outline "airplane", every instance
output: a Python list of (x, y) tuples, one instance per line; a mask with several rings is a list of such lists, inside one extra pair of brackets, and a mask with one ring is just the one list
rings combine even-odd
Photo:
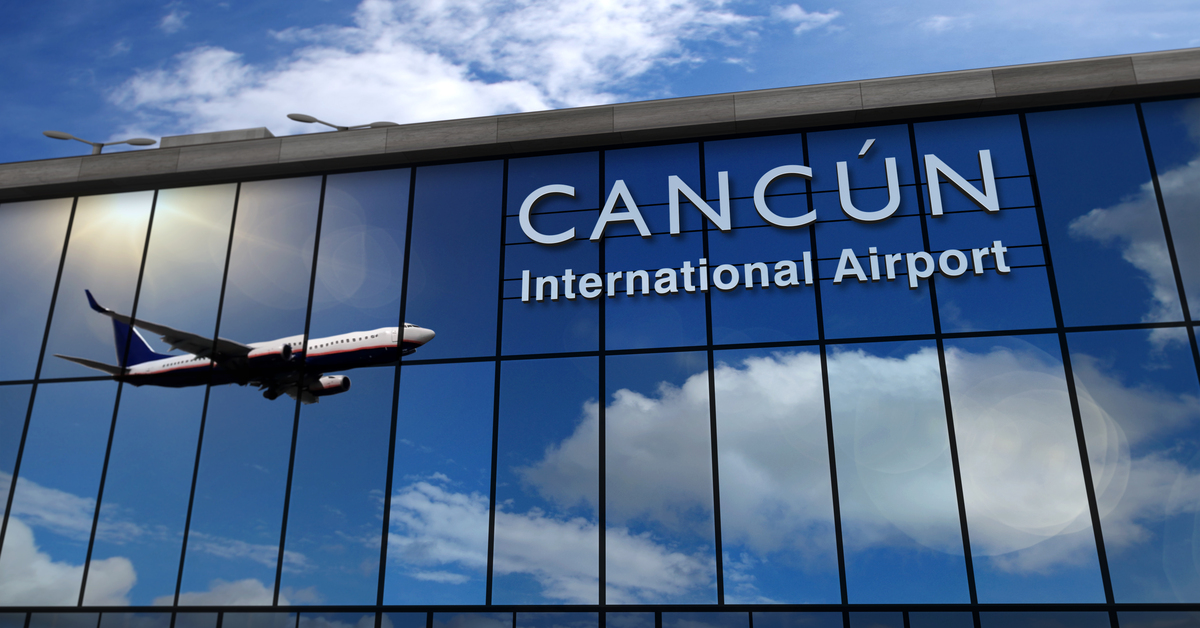
[[(317, 403), (321, 397), (344, 393), (350, 389), (350, 378), (344, 375), (325, 375), (327, 371), (396, 364), (400, 356), (410, 354), (433, 338), (435, 331), (405, 322), (402, 328), (390, 327), (311, 339), (305, 344), (303, 335), (245, 344), (223, 338), (216, 339), (129, 317), (99, 305), (89, 290), (84, 290), (91, 309), (112, 319), (118, 362), (116, 366), (84, 358), (55, 354), (55, 356), (112, 375), (114, 379), (136, 386), (150, 385), (176, 388), (209, 384), (220, 385), (232, 383), (257, 386), (267, 400), (273, 400), (284, 394), (308, 404)], [(183, 354), (164, 354), (155, 352), (141, 335), (137, 327), (156, 334), (174, 350), (182, 350)], [(127, 355), (122, 356), (122, 350), (127, 346)]]

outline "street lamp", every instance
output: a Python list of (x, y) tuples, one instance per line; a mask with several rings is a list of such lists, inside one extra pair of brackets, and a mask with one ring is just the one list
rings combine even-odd
[(158, 141), (147, 138), (134, 138), (122, 141), (102, 143), (93, 142), (79, 138), (70, 134), (58, 131), (44, 131), (43, 134), (50, 138), (62, 140), (76, 140), (88, 144), (92, 146), (92, 155), (97, 155), (101, 154), (103, 147), (108, 146), (122, 144), (128, 144), (138, 146), (148, 146), (156, 144)]
[(379, 128), (384, 127), (399, 126), (397, 123), (385, 121), (373, 122), (369, 124), (350, 126), (341, 126), (332, 124), (318, 119), (310, 115), (297, 113), (286, 114), (288, 118), (295, 121), (305, 123), (317, 123), (325, 125), (340, 131), (370, 128)]

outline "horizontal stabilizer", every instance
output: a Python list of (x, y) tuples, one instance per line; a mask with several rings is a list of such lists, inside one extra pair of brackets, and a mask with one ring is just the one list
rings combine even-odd
[(89, 359), (55, 354), (55, 356), (84, 366), (90, 368), (102, 371), (115, 376), (123, 374), (125, 370), (117, 366), (110, 365)]

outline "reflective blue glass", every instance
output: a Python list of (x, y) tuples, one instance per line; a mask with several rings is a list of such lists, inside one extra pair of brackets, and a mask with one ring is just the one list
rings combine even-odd
[(655, 628), (655, 614), (651, 612), (610, 612), (606, 612), (605, 621), (605, 626), (615, 628)]
[[(128, 386), (122, 392), (104, 490), (101, 518), (107, 525), (105, 534), (98, 534), (93, 554), (94, 561), (120, 557), (131, 559), (138, 581), (129, 595), (134, 604), (173, 603), (205, 390), (203, 385), (190, 387)], [(162, 190), (157, 199), (138, 303), (137, 318), (213, 338), (232, 217), (236, 185)], [(154, 351), (168, 355), (182, 355), (152, 333), (142, 333)], [(93, 594), (90, 578), (84, 603), (91, 603)]]
[(1119, 611), (1118, 616), (1118, 621), (1123, 628), (1155, 628), (1161, 626), (1175, 626), (1191, 628), (1195, 626), (1200, 626), (1200, 612), (1176, 611)]
[[(887, 184), (886, 161), (889, 157), (895, 160), (897, 180), (900, 185), (914, 185), (912, 153), (907, 125), (890, 125), (808, 133), (809, 163), (813, 171), (812, 190), (817, 191), (838, 190), (837, 162), (846, 162), (849, 188), (854, 190), (868, 188), (885, 188)], [(884, 203), (867, 202), (867, 198), (854, 194), (853, 199), (860, 209), (872, 211)], [(857, 156), (866, 146), (867, 140), (874, 140), (863, 157)], [(910, 211), (915, 211), (915, 205)]]
[(662, 628), (748, 628), (749, 620), (749, 613), (743, 612), (663, 612), (662, 617)]
[(848, 615), (850, 628), (905, 628), (903, 618), (903, 614), (899, 612), (850, 612)]
[(429, 617), (429, 613), (419, 612), (400, 612), (398, 613), (383, 613), (381, 617), (381, 624), (382, 628), (426, 628)]
[[(19, 475), (15, 485), (4, 544), (0, 552), (0, 574), (17, 598), (6, 602), (35, 606), (78, 605), (85, 557), (95, 511), (95, 504), (118, 384), (106, 381), (39, 385), (35, 399)], [(93, 598), (109, 605), (128, 605), (128, 594), (137, 576), (128, 558), (116, 557), (103, 561), (92, 561), (89, 577)], [(128, 526), (102, 526), (99, 535), (128, 533)]]
[(384, 604), (481, 604), (485, 601), (495, 372), (494, 362), (435, 365), (404, 365), (401, 371), (388, 541), (388, 561), (385, 583)]
[[(777, 167), (787, 165), (805, 165), (802, 134), (785, 134), (732, 140), (711, 141), (703, 143), (705, 164), (706, 200), (719, 200), (719, 172), (726, 171), (731, 198), (752, 198), (759, 179), (767, 172)], [(801, 177), (781, 177), (770, 186), (767, 193), (774, 195), (802, 194), (806, 192), (805, 182)], [(764, 225), (751, 205), (747, 211), (735, 211), (733, 216), (747, 220), (747, 224)]]
[(498, 232), (502, 219), (503, 162), (478, 162), (421, 168), (417, 170), (408, 274), (406, 317), (410, 322), (435, 330), (439, 337), (421, 350), (421, 358), (437, 358), (494, 355), (496, 346), (497, 285), (501, 243)]
[(27, 617), (27, 614), (23, 613), (0, 613), (0, 628), (24, 628)]
[[(605, 291), (600, 298), (604, 299), (605, 344), (607, 349), (623, 349), (701, 345), (706, 342), (704, 294), (701, 290), (701, 275), (706, 272), (699, 265), (703, 255), (703, 232), (690, 232), (675, 236), (657, 235), (651, 238), (641, 238), (636, 236), (606, 237), (604, 241)], [(654, 286), (661, 269), (677, 281), (677, 293), (658, 294)], [(631, 271), (646, 270), (646, 277), (631, 276)], [(609, 281), (613, 287), (613, 297), (606, 296)], [(694, 288), (692, 292), (686, 291), (689, 284)]]
[(1035, 612), (980, 612), (980, 628), (1014, 628), (1018, 627), (1043, 628), (1109, 628), (1111, 624), (1108, 613), (1102, 612), (1080, 612), (1039, 611)]
[(297, 613), (260, 613), (223, 613), (221, 621), (221, 628), (297, 628)]
[[(248, 606), (273, 603), (296, 402), (286, 395), (272, 400), (250, 387), (223, 385), (210, 388), (192, 516), (188, 537), (179, 605), (213, 605), (237, 601)], [(241, 185), (219, 326), (220, 336), (244, 343), (286, 338), (305, 332), (321, 182), (320, 177), (249, 183)], [(288, 552), (283, 555), (284, 570), (311, 570), (313, 562), (302, 553)], [(281, 592), (278, 600), (292, 602), (291, 592)]]
[[(388, 449), (396, 374), (392, 364), (381, 364), (347, 373), (335, 371), (325, 375), (350, 377), (350, 390), (301, 408), (285, 550), (307, 557), (312, 567), (283, 571), (281, 588), (306, 592), (304, 599), (293, 603), (368, 604), (376, 602), (383, 528), (379, 515), (387, 474)], [(310, 359), (339, 354), (348, 344), (318, 340), (353, 333), (360, 347), (384, 346), (391, 340), (385, 329), (399, 326), (409, 179), (408, 169), (329, 176), (325, 191), (310, 331)]]
[(599, 594), (599, 407), (597, 401), (599, 390), (598, 360), (594, 358), (507, 361), (501, 368), (499, 439), (497, 459), (497, 499), (492, 599), (499, 604), (597, 603)]
[(969, 603), (963, 547), (937, 351), (933, 342), (900, 344), (878, 343), (832, 346), (827, 359), (848, 594), (850, 603)]
[(604, 413), (606, 504), (606, 601), (610, 604), (645, 602), (680, 603), (713, 603), (716, 595), (709, 401), (706, 355), (700, 352), (611, 356), (606, 359)]
[(972, 613), (967, 612), (944, 611), (940, 612), (933, 611), (929, 612), (908, 612), (909, 628), (973, 628), (974, 622)]
[(0, 518), (7, 514), (7, 507), (12, 477), (15, 467), (22, 434), (24, 430), (32, 386), (27, 385), (0, 386), (0, 488)]
[(599, 624), (599, 616), (595, 613), (538, 612), (540, 613), (516, 613), (515, 628), (597, 628)]
[[(79, 198), (73, 220), (71, 240), (68, 245), (46, 351), (47, 356), (58, 354), (87, 358), (112, 365), (117, 362), (111, 321), (89, 309), (84, 290), (90, 290), (98, 301), (107, 307), (126, 313), (131, 312), (145, 244), (153, 196), (153, 192), (134, 192), (125, 194), (84, 197)], [(41, 377), (70, 377), (103, 375), (100, 371), (58, 358), (46, 357), (43, 363)]]
[(1115, 598), (1119, 602), (1200, 602), (1200, 561), (1192, 550), (1200, 539), (1196, 504), (1200, 502), (1200, 392), (1195, 365), (1186, 335), (1179, 328), (1071, 334), (1068, 338), (1074, 375)]
[(1163, 229), (1154, 197), (1145, 148), (1133, 105), (1041, 112), (1028, 115), (1029, 134), (1064, 321), (1068, 325), (1174, 321), (1182, 318), (1174, 277), (1169, 264)]
[[(505, 245), (505, 280), (502, 351), (506, 354), (527, 353), (548, 353), (598, 349), (600, 303), (595, 299), (584, 298), (580, 293), (579, 278), (586, 274), (599, 272), (600, 244), (587, 240), (587, 233), (583, 232), (572, 242), (555, 246), (528, 242)], [(593, 222), (598, 212), (587, 212)], [(522, 277), (526, 271), (530, 274), (527, 280)], [(516, 223), (510, 219), (510, 230)]]
[(843, 628), (843, 613), (833, 612), (756, 612), (752, 612), (753, 624), (757, 628)]
[[(1200, 129), (1200, 100), (1190, 99), (1142, 104), (1164, 206), (1166, 211), (1179, 270), (1187, 297), (1189, 310), (1193, 320), (1200, 319), (1200, 215), (1194, 210), (1200, 199)], [(1150, 208), (1157, 206), (1151, 189), (1143, 185), (1136, 198), (1127, 202)], [(1166, 291), (1170, 287), (1157, 264), (1152, 274), (1157, 288), (1161, 282), (1164, 295), (1155, 294), (1156, 298), (1170, 299)]]
[(116, 613), (106, 612), (101, 614), (99, 628), (169, 628), (171, 624), (171, 614), (163, 612), (155, 613)]
[(1043, 335), (950, 340), (945, 343), (945, 356), (977, 592), (980, 603), (1039, 602), (1102, 602), (1104, 597), (1073, 417), (1057, 336)]
[(820, 356), (816, 350), (772, 350), (716, 351), (714, 377), (726, 603), (838, 603), (840, 596)]
[(29, 621), (29, 628), (97, 628), (99, 621), (99, 613), (31, 613)]
[(10, 295), (0, 313), (0, 327), (11, 332), (5, 336), (5, 359), (0, 362), (0, 380), (29, 379), (33, 377), (45, 329), (49, 306), (60, 261), (73, 199), (54, 200), (0, 204), (0, 266), (21, 272), (7, 272), (0, 276), (0, 294)]
[(433, 628), (513, 628), (513, 613), (434, 613), (433, 618)]

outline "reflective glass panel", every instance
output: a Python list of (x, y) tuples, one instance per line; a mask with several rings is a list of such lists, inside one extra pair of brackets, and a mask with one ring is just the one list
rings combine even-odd
[(747, 628), (749, 623), (749, 613), (743, 612), (663, 612), (662, 617), (662, 628)]
[(475, 162), (417, 169), (408, 282), (406, 316), (409, 321), (437, 331), (439, 337), (421, 350), (420, 358), (433, 358), (493, 355), (495, 351), (500, 249), (499, 227), (502, 220), (503, 163), (499, 162)]
[(607, 612), (605, 615), (605, 628), (654, 628), (656, 623), (655, 618), (655, 613), (649, 612)]
[(177, 613), (175, 616), (175, 628), (215, 628), (217, 624), (218, 615), (215, 613)]
[(952, 612), (908, 612), (909, 628), (973, 628), (974, 622), (972, 612)]
[(604, 413), (606, 500), (606, 602), (612, 604), (643, 602), (682, 603), (711, 603), (715, 601), (715, 569), (709, 399), (707, 357), (701, 352), (611, 356), (606, 359)]
[[(321, 614), (301, 613), (298, 622), (298, 628), (375, 628), (376, 617), (374, 613), (329, 613)], [(383, 624), (382, 628), (403, 628), (392, 625)], [(424, 625), (424, 617), (422, 613), (422, 628)]]
[(513, 628), (513, 615), (509, 613), (434, 613), (433, 618), (433, 628)]
[(429, 613), (412, 612), (407, 613), (383, 613), (381, 619), (381, 628), (426, 628), (429, 617)]
[(22, 613), (0, 613), (0, 628), (24, 628), (28, 614)]
[(1200, 557), (1191, 549), (1200, 546), (1200, 520), (1197, 516), (1200, 493), (1200, 391), (1190, 346), (1185, 343), (1162, 344), (1158, 329), (1071, 334), (1068, 338), (1074, 375), (1115, 598), (1119, 602), (1200, 602)]
[(599, 379), (597, 358), (574, 358), (568, 359), (507, 361), (501, 371), (499, 438), (497, 460), (497, 505), (493, 567), (493, 603), (502, 604), (598, 603), (599, 591), (599, 533), (598, 520), (599, 468)]
[(1200, 625), (1200, 612), (1174, 611), (1123, 611), (1118, 613), (1118, 621), (1123, 628), (1158, 628), (1162, 627), (1179, 628), (1193, 628)]
[[(1200, 101), (1192, 99), (1142, 104), (1158, 177), (1180, 274), (1183, 281), (1192, 320), (1200, 319), (1200, 212), (1195, 211), (1200, 199)], [(1134, 200), (1128, 203), (1157, 209), (1152, 189), (1144, 185)], [(1170, 299), (1166, 291), (1169, 286), (1160, 264), (1155, 266), (1157, 273), (1153, 274), (1156, 288), (1161, 284), (1164, 293), (1161, 298)]]
[(547, 612), (543, 613), (516, 613), (516, 628), (596, 628), (599, 624), (599, 616), (595, 613), (564, 613)]
[(0, 276), (0, 294), (9, 295), (0, 314), (0, 327), (8, 331), (5, 336), (5, 358), (0, 364), (0, 380), (29, 379), (33, 377), (46, 325), (46, 320), (60, 261), (73, 199), (0, 204), (0, 265), (9, 269), (20, 269), (20, 272), (7, 272)]
[(481, 604), (485, 601), (494, 406), (495, 366), (494, 362), (436, 365), (403, 365), (401, 371), (387, 554), (388, 558), (384, 604)]
[(843, 613), (831, 612), (754, 612), (752, 615), (754, 628), (843, 628)]
[(171, 624), (171, 616), (170, 612), (148, 613), (114, 613), (106, 612), (101, 615), (99, 628), (169, 628)]
[(298, 615), (285, 613), (224, 613), (222, 617), (221, 628), (296, 628)]
[[(3, 546), (0, 550), (0, 582), (7, 584), (14, 599), (8, 603), (51, 606), (78, 605), (85, 557), (95, 512), (95, 503), (118, 384), (106, 381), (39, 385), (37, 391)], [(116, 557), (92, 562), (89, 577), (95, 598), (105, 605), (128, 605), (128, 594), (137, 577), (129, 558)], [(115, 522), (120, 529), (125, 522)]]
[(724, 563), (725, 599), (727, 603), (838, 603), (840, 596), (820, 356), (815, 350), (790, 350), (716, 351), (714, 372)]
[[(152, 351), (173, 359), (168, 371), (180, 380), (146, 379), (148, 386), (126, 386), (122, 392), (104, 491), (93, 561), (122, 556), (131, 560), (139, 580), (130, 594), (131, 602), (142, 605), (173, 602), (199, 428), (209, 370), (206, 361), (194, 360), (192, 355), (176, 350), (156, 333), (139, 331)], [(137, 318), (192, 333), (210, 342), (214, 334), (236, 190), (235, 185), (165, 190), (158, 195), (138, 303)], [(84, 604), (91, 604), (94, 593), (90, 576)], [(163, 387), (164, 382), (182, 387)]]
[(851, 628), (905, 628), (903, 618), (903, 614), (899, 612), (849, 612), (849, 623)]
[(1164, 233), (1154, 195), (1141, 132), (1133, 105), (1040, 112), (1028, 116), (1028, 128), (1064, 322), (1068, 325), (1176, 321), (1182, 318), (1175, 281), (1169, 262)]
[(99, 620), (99, 613), (31, 613), (29, 623), (29, 628), (97, 628)]
[(980, 612), (980, 627), (985, 628), (1108, 628), (1111, 624), (1108, 613), (1102, 612), (1066, 612), (1043, 611), (1039, 612)]
[(0, 386), (0, 519), (6, 514), (12, 475), (14, 472), (26, 416), (29, 408), (29, 398), (32, 387), (28, 385)]
[[(118, 363), (112, 321), (91, 309), (84, 293), (88, 289), (101, 305), (126, 314), (131, 312), (144, 250), (153, 197), (152, 191), (100, 196), (81, 197), (77, 204), (45, 355), (58, 354), (85, 358), (111, 365)], [(62, 359), (46, 357), (40, 377), (104, 376), (104, 372)]]
[[(613, 201), (613, 221), (608, 222), (603, 232), (604, 274), (599, 278), (603, 283), (605, 346), (610, 349), (701, 345), (706, 342), (703, 283), (709, 283), (700, 261), (704, 256), (702, 224), (707, 221), (690, 204), (680, 203), (680, 234), (671, 236), (669, 177), (673, 175), (697, 193), (701, 194), (698, 144), (680, 144), (608, 151), (604, 156), (606, 199)], [(614, 200), (618, 181), (623, 182), (630, 195)], [(641, 216), (650, 237), (643, 236), (633, 220), (634, 215)]]
[(1098, 602), (1104, 599), (1072, 412), (1057, 337), (1052, 335), (947, 341), (946, 362), (978, 598), (980, 602)]
[(848, 592), (850, 603), (969, 603), (962, 539), (936, 344), (911, 342), (833, 346), (828, 355), (829, 380)]
[[(506, 221), (504, 272), (503, 352), (508, 353), (547, 353), (594, 350), (598, 347), (600, 303), (580, 295), (579, 278), (589, 273), (599, 273), (600, 244), (589, 240), (602, 202), (598, 195), (599, 161), (597, 152), (510, 160), (508, 214)], [(575, 189), (575, 195), (554, 194), (542, 197), (534, 204), (530, 219), (532, 228), (545, 235), (558, 235), (574, 228), (574, 239), (554, 246), (537, 243), (524, 232), (516, 215), (525, 199), (535, 190), (549, 184), (568, 185)], [(522, 278), (528, 270), (528, 281)]]
[[(238, 343), (263, 343), (280, 349), (245, 366), (235, 363), (217, 370), (209, 397), (179, 604), (184, 605), (221, 604), (235, 600), (244, 605), (269, 604), (273, 601), (290, 451), (297, 402), (286, 394), (293, 369), (281, 354), (283, 344), (302, 349), (308, 299), (321, 178), (306, 178), (242, 184), (240, 192), (218, 335)], [(290, 551), (283, 555), (283, 570), (313, 570), (312, 561), (302, 553)], [(302, 601), (304, 591), (281, 591), (279, 604)], [(232, 384), (257, 383), (262, 392), (252, 387)]]
[(373, 604), (377, 597), (383, 525), (380, 516), (380, 499), (385, 490), (395, 379), (394, 362), (400, 358), (393, 334), (399, 323), (409, 179), (409, 170), (389, 170), (328, 177), (323, 208), (306, 377), (310, 386), (320, 386), (322, 381), (351, 382), (348, 392), (335, 385), (335, 394), (312, 398), (302, 407), (297, 440), (286, 543), (287, 550), (308, 557), (312, 569), (283, 571), (281, 588), (309, 592), (298, 603)]

